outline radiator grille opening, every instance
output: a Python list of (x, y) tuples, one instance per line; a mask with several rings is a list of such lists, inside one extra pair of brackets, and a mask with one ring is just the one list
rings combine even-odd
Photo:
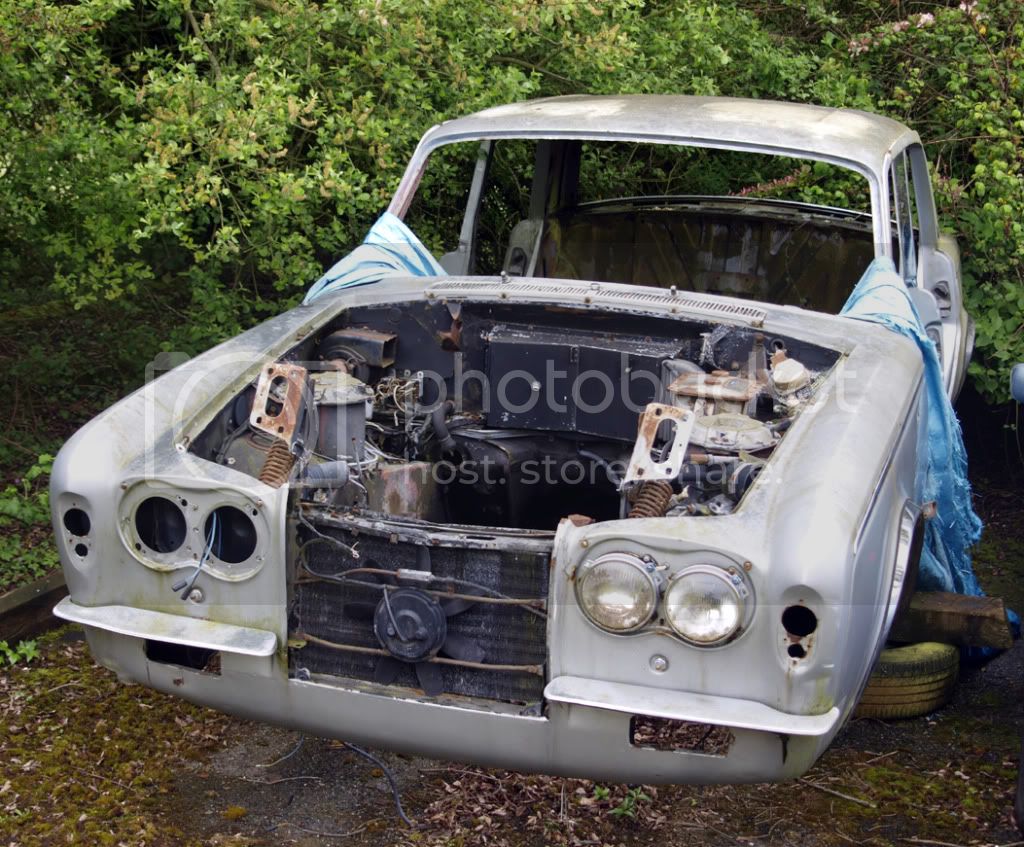
[[(412, 661), (398, 661), (386, 650), (374, 630), (374, 619), (386, 590), (392, 598), (398, 588), (414, 587), (444, 603), (446, 647), (427, 661), (430, 675), (446, 694), (528, 705), (537, 704), (542, 698), (546, 657), (546, 619), (544, 609), (491, 601), (509, 597), (518, 601), (547, 601), (548, 554), (453, 547), (429, 547), (368, 535), (320, 525), (317, 530), (350, 545), (358, 544), (359, 560), (354, 560), (336, 545), (300, 529), (301, 552), (295, 575), (290, 617), (289, 665), (292, 673), (335, 676), (409, 690), (409, 696), (422, 696), (425, 670)], [(438, 578), (431, 582), (410, 576), (412, 570)], [(464, 595), (462, 600), (450, 600), (442, 596), (451, 591)], [(485, 599), (474, 603), (472, 594)]]

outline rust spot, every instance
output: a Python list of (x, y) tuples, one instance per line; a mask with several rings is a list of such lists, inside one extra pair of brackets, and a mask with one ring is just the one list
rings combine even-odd
[(594, 519), (588, 516), (577, 514), (571, 514), (567, 516), (567, 520), (574, 526), (579, 527), (588, 525), (594, 522)]
[(453, 319), (452, 325), (450, 329), (439, 333), (438, 336), (442, 349), (446, 351), (459, 351), (461, 348), (461, 339), (462, 323), (461, 319)]
[(307, 370), (302, 366), (282, 364), (274, 364), (267, 367), (261, 375), (257, 385), (250, 418), (250, 425), (254, 428), (279, 438), (290, 444), (298, 421), (299, 413), (302, 407), (302, 396), (305, 389)]

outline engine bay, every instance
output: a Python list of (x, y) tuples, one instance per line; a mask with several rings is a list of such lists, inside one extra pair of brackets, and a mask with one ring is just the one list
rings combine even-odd
[[(197, 455), (290, 490), (286, 572), (289, 595), (289, 672), (297, 678), (402, 689), (410, 696), (477, 698), (487, 707), (537, 715), (542, 708), (547, 652), (546, 624), (551, 552), (555, 529), (564, 518), (576, 523), (648, 517), (725, 515), (736, 509), (839, 355), (833, 351), (745, 327), (564, 308), (448, 301), (352, 308), (263, 369), (215, 418), (190, 447)], [(208, 546), (219, 556), (247, 524), (223, 520), (209, 531)]]
[(362, 516), (446, 525), (550, 531), (569, 514), (596, 521), (630, 517), (727, 514), (736, 508), (838, 354), (831, 350), (730, 325), (514, 305), (411, 303), (353, 309), (273, 363), (215, 419), (191, 449), (199, 455), (256, 476), (274, 486), (293, 484), (299, 501)]

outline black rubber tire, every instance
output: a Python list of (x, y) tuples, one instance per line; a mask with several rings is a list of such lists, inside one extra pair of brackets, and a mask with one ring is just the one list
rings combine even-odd
[(884, 649), (853, 716), (883, 719), (916, 717), (930, 713), (942, 707), (950, 700), (958, 678), (960, 654), (958, 647), (930, 642)]

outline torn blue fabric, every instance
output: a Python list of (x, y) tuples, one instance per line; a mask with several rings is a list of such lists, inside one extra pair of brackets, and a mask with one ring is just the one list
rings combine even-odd
[(307, 304), (323, 295), (340, 289), (374, 283), (389, 277), (432, 276), (446, 276), (445, 271), (410, 229), (398, 217), (386, 211), (370, 229), (362, 244), (332, 266), (309, 290), (303, 302)]
[(945, 389), (940, 362), (933, 342), (928, 338), (904, 283), (890, 258), (877, 258), (867, 269), (841, 311), (844, 316), (879, 323), (913, 340), (919, 348), (924, 360), (928, 410), (928, 448), (919, 453), (919, 503), (936, 503), (936, 516), (927, 522), (925, 545), (921, 560), (918, 587), (923, 590), (944, 591), (975, 595), (983, 593), (973, 571), (969, 549), (980, 539), (982, 524), (973, 507), (967, 472), (967, 458), (959, 424)]

